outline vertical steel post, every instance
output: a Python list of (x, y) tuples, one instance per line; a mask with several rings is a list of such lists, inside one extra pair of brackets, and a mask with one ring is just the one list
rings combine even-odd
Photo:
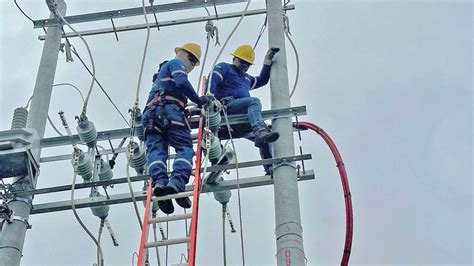
[[(274, 165), (274, 190), (276, 234), (277, 261), (277, 265), (305, 265), (305, 257), (303, 245), (302, 231), (297, 178), (295, 163), (283, 163), (279, 165)], [(269, 47), (278, 47), (280, 50), (276, 57), (271, 70), (271, 77), (270, 81), (271, 91), (271, 105), (272, 109), (290, 107), (289, 87), (286, 54), (283, 19), (283, 9), (281, 0), (268, 0), (267, 5)], [(273, 154), (275, 158), (295, 155), (294, 144), (291, 118), (277, 118), (272, 121), (272, 129), (280, 133), (280, 137), (278, 141), (273, 144)]]
[[(44, 137), (45, 129), (51, 97), (52, 87), (54, 80), (61, 40), (62, 30), (60, 26), (50, 26), (47, 31), (46, 38), (44, 43), (42, 55), (39, 67), (28, 119), (27, 127), (36, 129), (40, 138)], [(18, 197), (8, 202), (9, 209), (13, 210), (13, 219), (12, 223), (6, 222), (3, 226), (0, 237), (0, 265), (16, 266), (21, 264), (20, 263), (30, 212), (32, 197), (26, 197), (24, 198)], [(66, 3), (62, 0), (56, 0), (58, 11), (65, 16), (66, 8)], [(17, 187), (24, 190), (20, 180)], [(40, 154), (33, 154), (39, 162)], [(54, 14), (51, 13), (50, 18), (55, 18)], [(16, 178), (15, 181), (19, 180), (21, 178)]]

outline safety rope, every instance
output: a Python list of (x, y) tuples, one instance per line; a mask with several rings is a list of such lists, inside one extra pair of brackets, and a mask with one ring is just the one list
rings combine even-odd
[(89, 46), (87, 42), (82, 35), (77, 32), (64, 18), (61, 13), (57, 9), (55, 5), (54, 5), (52, 10), (51, 11), (63, 21), (84, 43), (90, 57), (92, 68), (92, 78), (89, 90), (85, 99), (84, 102), (83, 108), (81, 114), (80, 119), (84, 119), (86, 117), (87, 109), (88, 102), (92, 91), (95, 79), (95, 71), (96, 73), (93, 57)]
[(229, 135), (230, 141), (231, 139), (231, 144), (234, 151), (235, 158), (236, 164), (237, 187), (238, 199), (238, 207), (239, 217), (240, 233), (241, 251), (242, 261), (242, 265), (245, 265), (244, 241), (243, 225), (242, 218), (241, 202), (240, 185), (240, 180), (238, 162), (237, 154), (232, 135), (230, 124), (228, 120), (226, 108), (223, 108), (223, 111)]

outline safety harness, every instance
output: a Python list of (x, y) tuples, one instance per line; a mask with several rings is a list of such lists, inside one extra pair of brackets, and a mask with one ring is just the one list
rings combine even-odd
[(145, 108), (148, 108), (152, 106), (161, 102), (167, 102), (165, 101), (171, 102), (176, 104), (183, 110), (185, 109), (186, 103), (183, 101), (175, 97), (167, 95), (158, 95), (148, 103), (146, 104)]

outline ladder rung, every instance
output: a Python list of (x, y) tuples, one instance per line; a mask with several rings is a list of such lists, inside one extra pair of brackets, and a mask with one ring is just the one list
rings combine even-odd
[(188, 219), (191, 219), (192, 217), (192, 213), (188, 214), (172, 215), (171, 216), (161, 217), (149, 219), (149, 224), (165, 222), (172, 221)]
[(194, 191), (186, 191), (188, 192), (183, 192), (175, 194), (168, 195), (159, 197), (153, 196), (152, 199), (154, 201), (166, 200), (171, 199), (182, 198), (186, 197), (193, 196)]
[(190, 237), (185, 237), (187, 238), (180, 238), (167, 240), (163, 240), (155, 242), (150, 242), (145, 244), (145, 248), (157, 247), (164, 246), (179, 244), (189, 243), (190, 239)]

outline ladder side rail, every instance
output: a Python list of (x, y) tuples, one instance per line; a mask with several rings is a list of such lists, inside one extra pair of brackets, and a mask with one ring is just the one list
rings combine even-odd
[(146, 252), (145, 245), (148, 239), (149, 229), (150, 223), (149, 225), (149, 220), (152, 201), (152, 181), (150, 177), (147, 193), (147, 197), (145, 209), (144, 218), (141, 237), (139, 251), (137, 266), (144, 266), (145, 264)]
[[(190, 227), (191, 227), (190, 238), (190, 248), (188, 256), (190, 266), (194, 266), (196, 262), (195, 260), (196, 256), (197, 232), (198, 215), (199, 207), (199, 201), (201, 182), (200, 174), (201, 174), (202, 148), (203, 131), (204, 123), (204, 116), (201, 114), (199, 121), (199, 128), (197, 145), (196, 166), (195, 173), (194, 190), (192, 210), (192, 217)], [(206, 78), (203, 76), (202, 89), (202, 95), (204, 95), (205, 91)]]

